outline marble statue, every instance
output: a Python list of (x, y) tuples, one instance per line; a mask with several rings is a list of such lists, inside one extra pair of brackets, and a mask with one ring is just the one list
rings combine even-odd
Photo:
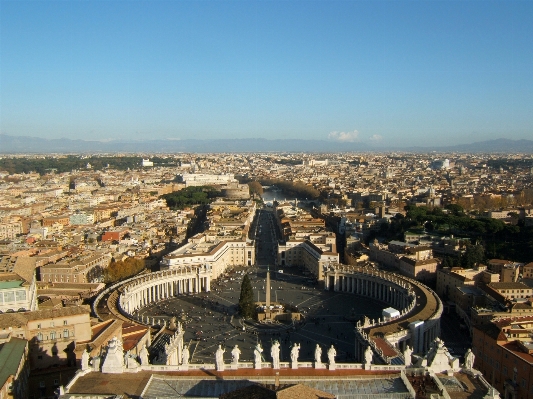
[(143, 346), (140, 351), (139, 353), (140, 363), (143, 366), (145, 366), (149, 364), (148, 353), (148, 351), (145, 344), (143, 344)]
[(316, 344), (315, 353), (315, 363), (318, 365), (322, 364), (321, 358), (322, 354), (322, 350), (319, 344)]
[(101, 360), (100, 356), (95, 356), (94, 358), (93, 356), (92, 363), (93, 371), (100, 371), (100, 368)]
[(221, 346), (222, 345), (218, 345), (218, 349), (216, 351), (215, 355), (216, 365), (216, 369), (220, 371), (223, 370), (224, 370), (224, 366), (223, 355), (225, 351)]
[(240, 349), (239, 349), (237, 344), (236, 344), (231, 353), (232, 357), (232, 362), (233, 364), (237, 364), (239, 362), (239, 358), (241, 353)]
[(262, 356), (263, 348), (262, 348), (260, 343), (257, 343), (257, 344), (254, 349), (254, 362), (255, 368), (261, 368)]
[(176, 321), (176, 317), (174, 316), (172, 316), (169, 322), (169, 329), (174, 330), (178, 329), (177, 328)]
[(293, 364), (297, 364), (298, 362), (299, 352), (300, 348), (300, 344), (294, 343), (294, 344), (291, 350), (291, 360)]
[(82, 354), (81, 359), (81, 368), (83, 372), (89, 368), (89, 354), (87, 350), (88, 349), (85, 349)]
[(373, 352), (370, 346), (370, 344), (365, 351), (364, 356), (365, 360), (365, 364), (369, 365), (372, 362)]
[(279, 369), (280, 367), (280, 345), (279, 341), (275, 340), (271, 348), (271, 353), (272, 359), (273, 369)]
[(330, 365), (334, 365), (335, 363), (336, 350), (335, 349), (333, 345), (332, 344), (327, 353), (328, 357), (328, 360)]
[(129, 350), (125, 356), (125, 367), (128, 369), (137, 369), (140, 365), (135, 358), (133, 354), (132, 354)]
[(187, 365), (189, 362), (189, 350), (188, 345), (184, 345), (183, 349), (182, 350), (182, 363), (183, 365)]
[(470, 370), (473, 368), (475, 357), (474, 353), (472, 352), (470, 348), (466, 351), (464, 358), (465, 359), (464, 363), (464, 367), (466, 370)]
[(403, 354), (404, 358), (404, 362), (405, 366), (410, 366), (412, 361), (412, 353), (413, 353), (412, 349), (408, 346), (407, 345)]

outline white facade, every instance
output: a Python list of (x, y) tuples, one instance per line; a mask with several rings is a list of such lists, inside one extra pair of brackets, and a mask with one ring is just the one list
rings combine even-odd
[(234, 177), (234, 174), (222, 174), (218, 175), (206, 174), (181, 174), (182, 178), (187, 187), (193, 186), (214, 185), (223, 185), (231, 183), (237, 183), (237, 181)]
[(203, 240), (204, 241), (188, 243), (167, 255), (162, 259), (161, 264), (162, 268), (175, 269), (202, 264), (209, 265), (211, 272), (211, 278), (215, 279), (224, 272), (228, 266), (246, 265), (251, 267), (255, 262), (255, 244), (251, 241), (219, 241), (211, 242)]

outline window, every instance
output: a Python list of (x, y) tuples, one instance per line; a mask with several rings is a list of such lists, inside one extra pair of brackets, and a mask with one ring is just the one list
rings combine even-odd
[(37, 335), (37, 339), (38, 341), (42, 341), (43, 340), (43, 336), (42, 333), (39, 332)]
[(63, 332), (63, 336), (64, 338), (68, 338), (69, 336), (69, 331), (68, 329), (64, 329)]
[(40, 381), (39, 383), (39, 387), (43, 388), (47, 387), (46, 386), (44, 381)]
[(64, 320), (63, 323), (63, 325), (67, 325), (68, 324), (67, 320)]
[(37, 329), (41, 329), (41, 325), (40, 322), (37, 326)]
[(59, 379), (54, 379), (54, 386), (58, 386), (59, 384)]
[(56, 339), (56, 333), (57, 332), (53, 331), (51, 332), (50, 333), (50, 339), (52, 340)]
[(54, 327), (54, 321), (51, 321), (50, 323), (50, 327)]

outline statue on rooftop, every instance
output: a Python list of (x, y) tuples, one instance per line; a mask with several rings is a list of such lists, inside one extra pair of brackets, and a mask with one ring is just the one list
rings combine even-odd
[(280, 367), (280, 345), (279, 341), (275, 340), (271, 348), (271, 352), (273, 367), (273, 369), (279, 369)]
[(295, 365), (298, 363), (299, 352), (300, 348), (300, 344), (294, 343), (292, 348), (291, 351), (291, 360), (294, 366)]
[(373, 352), (371, 346), (370, 348), (370, 344), (365, 351), (364, 356), (365, 360), (365, 364), (370, 365), (372, 361), (373, 356)]
[(143, 346), (140, 351), (139, 353), (140, 363), (143, 367), (144, 366), (149, 364), (148, 354), (148, 351), (145, 344), (143, 344)]
[(466, 351), (464, 358), (464, 367), (466, 370), (470, 370), (473, 368), (475, 357), (474, 353), (472, 352), (470, 348)]
[(225, 351), (221, 346), (220, 344), (219, 344), (215, 354), (216, 365), (216, 369), (220, 371), (222, 371), (224, 370), (224, 366), (223, 355)]
[(404, 358), (404, 362), (405, 366), (410, 366), (412, 361), (412, 353), (413, 353), (412, 349), (408, 346), (407, 345), (403, 354)]
[(263, 348), (262, 348), (260, 343), (258, 342), (254, 349), (254, 364), (256, 369), (257, 369), (261, 368), (262, 356)]
[(336, 350), (335, 349), (333, 345), (332, 344), (328, 351), (327, 356), (328, 354), (328, 360), (330, 365), (334, 365), (335, 363)]
[(82, 354), (81, 359), (81, 368), (83, 372), (89, 368), (89, 354), (87, 350), (88, 349), (85, 349)]
[(322, 364), (321, 359), (322, 354), (322, 350), (319, 344), (316, 344), (315, 353), (315, 362), (317, 365), (321, 365)]
[(184, 345), (184, 346), (182, 350), (182, 364), (186, 365), (187, 364), (189, 363), (189, 350), (188, 345)]
[(241, 353), (240, 349), (239, 349), (237, 344), (236, 344), (231, 353), (232, 357), (232, 362), (233, 364), (237, 364), (239, 362), (239, 358)]

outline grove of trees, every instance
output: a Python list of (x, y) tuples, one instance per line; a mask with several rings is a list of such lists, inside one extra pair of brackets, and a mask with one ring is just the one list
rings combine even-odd
[(145, 267), (145, 262), (143, 259), (131, 258), (126, 258), (124, 261), (112, 261), (109, 265), (105, 270), (104, 275), (104, 279), (106, 283), (113, 283), (124, 279), (132, 276), (142, 271)]
[(178, 191), (162, 195), (161, 198), (164, 198), (171, 209), (182, 209), (196, 205), (205, 205), (211, 202), (211, 200), (222, 194), (213, 187), (205, 186), (199, 186), (197, 187), (188, 187)]
[[(62, 157), (56, 157), (48, 156), (39, 158), (5, 157), (0, 159), (0, 170), (4, 170), (12, 174), (36, 172), (42, 175), (48, 173), (53, 169), (59, 173), (68, 172), (78, 169), (85, 169), (88, 163), (91, 164), (93, 170), (101, 170), (107, 167), (120, 170), (135, 169), (141, 168), (142, 157), (134, 156), (125, 156), (121, 157), (107, 156), (89, 156), (69, 155)], [(171, 165), (177, 162), (173, 159), (167, 159), (156, 157), (150, 159), (155, 165)]]
[[(411, 229), (425, 229), (431, 232), (448, 235), (452, 234), (459, 239), (468, 237), (469, 241), (480, 245), (473, 245), (460, 260), (450, 259), (444, 261), (455, 266), (462, 265), (469, 267), (481, 258), (486, 259), (495, 258), (506, 259), (521, 262), (530, 262), (533, 251), (533, 226), (526, 226), (520, 221), (516, 224), (507, 224), (500, 220), (488, 218), (474, 218), (467, 214), (461, 206), (455, 204), (446, 206), (447, 214), (440, 208), (434, 208), (410, 206), (406, 206), (406, 216), (398, 214), (387, 223), (382, 224), (380, 231), (372, 234), (367, 240), (371, 241), (378, 235), (389, 240), (398, 239), (403, 239), (405, 232)], [(480, 256), (481, 249), (484, 249), (484, 256)]]

